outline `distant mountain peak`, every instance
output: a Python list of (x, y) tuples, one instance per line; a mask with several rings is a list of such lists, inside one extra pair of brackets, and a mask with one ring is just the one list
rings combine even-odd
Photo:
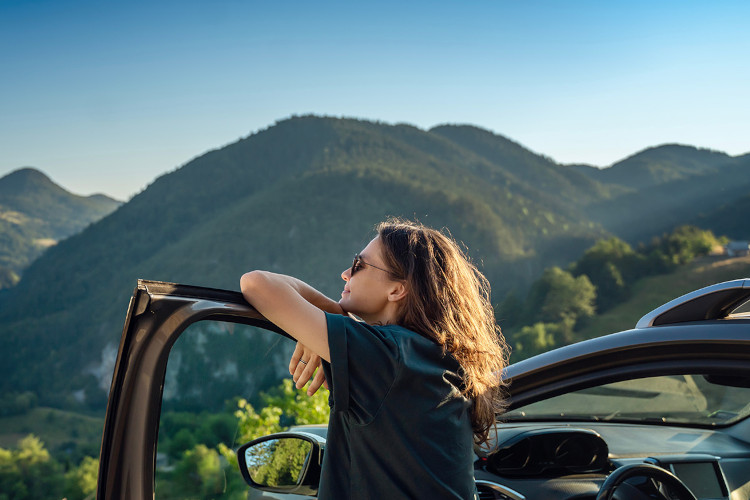
[[(0, 178), (0, 276), (8, 270), (18, 277), (28, 264), (53, 243), (78, 232), (92, 222), (108, 214), (121, 204), (117, 201), (102, 195), (83, 197), (71, 193), (51, 180), (44, 172), (32, 167), (25, 167), (16, 170)], [(15, 284), (0, 278), (0, 289)]]
[(11, 177), (22, 177), (37, 178), (41, 178), (49, 180), (49, 177), (45, 173), (38, 169), (34, 167), (29, 166), (25, 166), (11, 172), (2, 178)]
[(102, 193), (98, 193), (87, 196), (82, 196), (74, 194), (58, 184), (42, 171), (36, 168), (27, 166), (13, 171), (0, 178), (0, 202), (3, 196), (13, 196), (17, 194), (21, 194), (28, 195), (32, 193), (38, 194), (41, 191), (47, 191), (82, 198), (87, 198), (98, 203), (119, 204), (122, 202)]
[(13, 183), (22, 184), (32, 183), (55, 184), (44, 172), (32, 167), (24, 167), (11, 172), (0, 179), (0, 184), (11, 184)]
[(446, 128), (462, 128), (489, 133), (495, 135), (494, 132), (476, 125), (463, 123), (443, 123), (434, 126), (427, 131), (430, 132), (441, 129)]
[(520, 146), (520, 144), (505, 136), (488, 129), (471, 124), (453, 123), (443, 123), (426, 130), (431, 133), (436, 132), (440, 132), (444, 130), (461, 130), (465, 131), (493, 137), (493, 138), (503, 140)]
[(610, 168), (636, 160), (673, 159), (682, 159), (683, 156), (690, 155), (692, 160), (697, 157), (700, 158), (714, 158), (714, 161), (724, 161), (732, 158), (723, 152), (706, 148), (700, 148), (695, 146), (676, 143), (666, 143), (660, 145), (649, 147), (635, 153), (613, 164)]

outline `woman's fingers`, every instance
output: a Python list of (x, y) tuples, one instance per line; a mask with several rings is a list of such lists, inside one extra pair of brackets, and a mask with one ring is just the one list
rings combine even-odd
[(323, 385), (328, 389), (328, 385), (322, 368), (316, 372), (312, 382), (308, 388), (307, 391), (308, 396), (311, 396), (315, 394), (319, 388)]
[(297, 342), (295, 348), (294, 352), (291, 358), (289, 368), (290, 375), (294, 375), (300, 360), (302, 358), (305, 348), (301, 343)]
[(290, 361), (289, 370), (295, 384), (298, 389), (302, 388), (312, 379), (311, 385), (308, 389), (308, 394), (311, 395), (318, 391), (321, 385), (328, 388), (327, 382), (322, 369), (318, 370), (321, 365), (321, 358), (308, 349), (302, 344), (298, 342), (295, 347), (295, 350)]
[(312, 378), (316, 369), (321, 365), (321, 359), (318, 355), (311, 354), (309, 357), (303, 356), (298, 365), (293, 378), (298, 389), (304, 387), (307, 382)]
[(306, 393), (311, 396), (316, 393), (322, 385), (328, 390), (328, 384), (321, 366), (321, 358), (308, 349), (302, 344), (298, 342), (295, 347), (294, 352), (290, 360), (289, 371), (295, 383), (296, 388), (301, 389), (312, 379), (310, 386)]

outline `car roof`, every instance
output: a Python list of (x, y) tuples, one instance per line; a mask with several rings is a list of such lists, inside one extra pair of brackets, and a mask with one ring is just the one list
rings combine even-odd
[(705, 320), (715, 320), (725, 318), (750, 299), (750, 279), (745, 278), (716, 284), (691, 292), (675, 299), (657, 308), (645, 315), (638, 322), (635, 328), (644, 328), (655, 326)]

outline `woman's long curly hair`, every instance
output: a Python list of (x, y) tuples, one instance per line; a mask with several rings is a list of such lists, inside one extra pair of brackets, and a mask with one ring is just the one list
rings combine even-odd
[(490, 286), (483, 274), (474, 266), (452, 238), (438, 231), (414, 222), (390, 218), (376, 227), (383, 249), (383, 258), (395, 277), (405, 281), (409, 291), (400, 310), (397, 324), (430, 337), (454, 356), (463, 369), (463, 395), (473, 400), (472, 423), (476, 444), (487, 443), (498, 412), (503, 408), (503, 384), (501, 373), (507, 362), (508, 349), (500, 329), (496, 322), (490, 300)]

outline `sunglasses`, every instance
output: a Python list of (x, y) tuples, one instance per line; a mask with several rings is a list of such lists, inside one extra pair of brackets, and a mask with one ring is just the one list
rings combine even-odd
[(351, 269), (350, 275), (353, 276), (354, 274), (365, 266), (369, 266), (387, 273), (392, 274), (391, 272), (387, 270), (366, 262), (362, 258), (360, 254), (356, 254), (354, 258), (353, 263)]

